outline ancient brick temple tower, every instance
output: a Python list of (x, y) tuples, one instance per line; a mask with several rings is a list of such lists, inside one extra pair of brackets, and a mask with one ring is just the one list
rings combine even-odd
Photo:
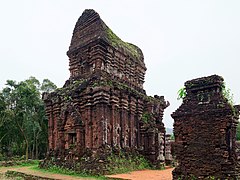
[(162, 120), (164, 110), (168, 105), (163, 96), (156, 96), (152, 97), (148, 96), (143, 88), (144, 78), (146, 69), (142, 52), (138, 47), (132, 44), (124, 42), (117, 37), (94, 10), (85, 10), (82, 15), (78, 20), (74, 29), (70, 46), (68, 51), (70, 76), (63, 87), (50, 94), (44, 94), (44, 99), (49, 122), (49, 150), (61, 155), (65, 154), (71, 150), (71, 153), (75, 152), (75, 156), (79, 155), (87, 149), (94, 151), (99, 148), (106, 147), (116, 147), (120, 149), (135, 149), (139, 151), (153, 163), (160, 162), (164, 162), (164, 139), (165, 129)]
[(223, 94), (223, 90), (224, 86), (222, 77), (216, 75), (192, 80), (185, 83), (187, 96), (183, 100), (183, 104), (171, 115), (174, 119), (174, 134), (175, 136), (174, 151), (178, 165), (173, 172), (173, 179), (189, 179), (193, 178), (202, 179), (210, 179), (214, 177), (216, 179), (235, 179), (239, 178), (239, 167), (236, 154), (236, 128), (238, 121), (239, 111), (237, 110), (237, 106), (232, 106), (228, 101)]

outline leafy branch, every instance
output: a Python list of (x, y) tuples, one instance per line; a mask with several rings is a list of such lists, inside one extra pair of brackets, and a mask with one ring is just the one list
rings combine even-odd
[(182, 86), (182, 88), (178, 90), (178, 96), (177, 100), (184, 99), (185, 98), (187, 94), (185, 85), (183, 88)]
[(233, 93), (232, 93), (230, 88), (227, 88), (225, 82), (222, 86), (222, 91), (223, 95), (232, 106), (234, 105), (234, 98)]

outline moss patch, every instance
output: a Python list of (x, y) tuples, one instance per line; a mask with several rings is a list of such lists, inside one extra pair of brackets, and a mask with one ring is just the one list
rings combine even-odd
[(136, 46), (130, 43), (125, 42), (120, 39), (111, 29), (107, 27), (106, 31), (108, 40), (111, 42), (109, 42), (113, 47), (118, 48), (122, 48), (126, 51), (130, 53), (133, 57), (138, 59), (139, 60), (141, 56), (140, 49)]

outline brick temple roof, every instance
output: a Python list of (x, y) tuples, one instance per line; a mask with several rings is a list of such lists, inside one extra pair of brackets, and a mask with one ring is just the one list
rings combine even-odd
[(90, 43), (98, 40), (102, 40), (106, 42), (114, 47), (118, 50), (136, 60), (140, 62), (145, 66), (143, 62), (144, 59), (143, 54), (140, 48), (139, 48), (135, 45), (122, 41), (104, 22), (100, 17), (98, 13), (91, 9), (86, 9), (83, 13), (79, 18), (76, 24), (74, 29), (70, 46), (68, 51), (67, 54), (69, 54), (79, 48), (89, 44)]

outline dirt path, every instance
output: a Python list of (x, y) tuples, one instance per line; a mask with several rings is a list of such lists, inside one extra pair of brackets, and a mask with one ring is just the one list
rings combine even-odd
[(161, 170), (149, 170), (135, 171), (130, 173), (124, 174), (112, 175), (106, 176), (108, 177), (119, 178), (131, 180), (172, 180), (172, 172), (173, 168), (167, 168), (169, 169)]
[(8, 171), (9, 170), (11, 170), (24, 173), (27, 174), (29, 174), (42, 177), (46, 177), (55, 179), (60, 180), (94, 180), (94, 178), (85, 178), (75, 177), (67, 175), (57, 174), (48, 172), (44, 172), (31, 169), (32, 166), (29, 166), (25, 167), (0, 167), (0, 173), (2, 174)]
[[(132, 180), (172, 180), (172, 172), (173, 168), (167, 168), (169, 169), (161, 170), (149, 170), (135, 171), (130, 173), (114, 175), (109, 175), (106, 177), (118, 178)], [(0, 174), (3, 174), (8, 171), (6, 170), (11, 170), (20, 172), (37, 176), (43, 177), (47, 177), (59, 180), (92, 180), (95, 178), (85, 178), (75, 177), (67, 175), (58, 174), (47, 172), (38, 171), (30, 168), (33, 166), (28, 166), (26, 167), (0, 167)]]

